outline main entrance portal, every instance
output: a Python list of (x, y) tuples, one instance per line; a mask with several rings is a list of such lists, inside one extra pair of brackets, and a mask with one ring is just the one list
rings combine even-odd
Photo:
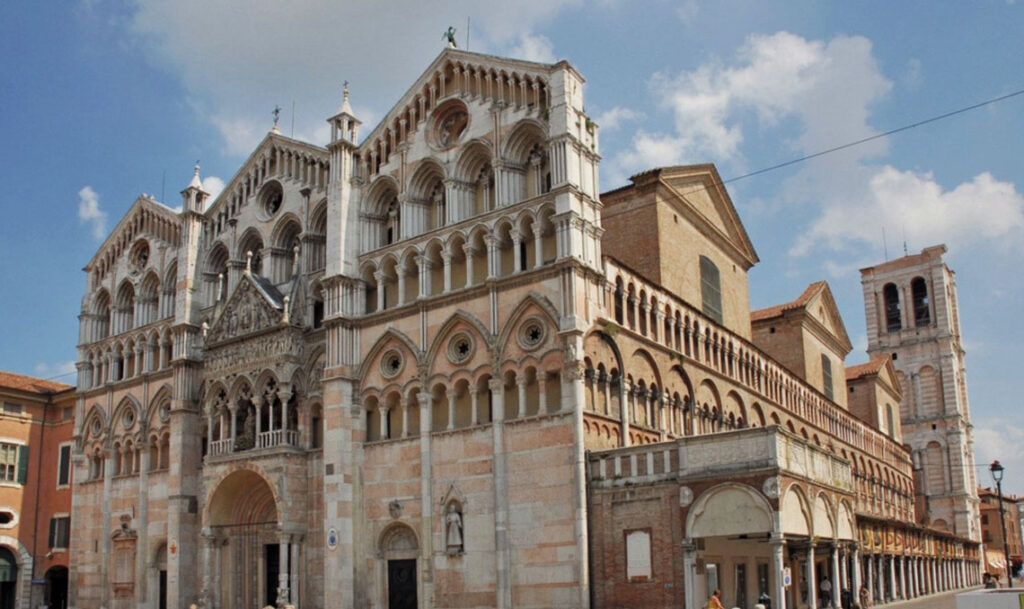
[(249, 470), (241, 470), (231, 474), (220, 483), (211, 500), (207, 535), (212, 536), (210, 540), (209, 563), (204, 571), (204, 588), (217, 606), (226, 609), (246, 609), (278, 604), (279, 588), (282, 574), (288, 574), (287, 557), (282, 557), (280, 550), (281, 533), (278, 525), (279, 517), (272, 490), (263, 477)]

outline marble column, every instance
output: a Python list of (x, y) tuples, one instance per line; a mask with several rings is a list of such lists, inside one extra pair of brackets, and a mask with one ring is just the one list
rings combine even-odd
[[(779, 609), (786, 609), (786, 587), (783, 581), (783, 572), (785, 568), (785, 552), (786, 542), (781, 534), (773, 534), (769, 540), (772, 556), (772, 606)], [(687, 607), (695, 607), (696, 605), (687, 604)]]

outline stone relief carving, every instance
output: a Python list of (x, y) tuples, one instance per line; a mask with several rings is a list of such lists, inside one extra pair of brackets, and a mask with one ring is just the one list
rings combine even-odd
[(207, 333), (207, 342), (211, 344), (276, 326), (282, 313), (273, 306), (266, 299), (250, 281), (242, 281), (217, 319)]
[[(302, 354), (303, 342), (297, 330), (288, 330), (254, 338), (247, 341), (210, 350), (207, 355), (206, 362), (207, 370), (213, 374), (251, 367), (255, 363), (279, 363), (282, 356), (292, 356), (297, 362)], [(289, 374), (280, 378), (290, 378)]]
[(694, 497), (693, 492), (691, 488), (687, 486), (681, 486), (679, 490), (679, 503), (681, 507), (685, 507), (689, 506), (692, 502)]
[(777, 477), (770, 477), (763, 482), (762, 491), (765, 496), (771, 498), (777, 498), (779, 495), (779, 481)]

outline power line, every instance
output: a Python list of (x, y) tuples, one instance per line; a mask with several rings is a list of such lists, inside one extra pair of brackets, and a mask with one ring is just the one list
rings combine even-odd
[(1024, 88), (1010, 93), (942, 114), (884, 132), (794, 159), (738, 176), (723, 180), (722, 184), (734, 182), (816, 158), (863, 144), (875, 140), (931, 123), (1024, 94)]

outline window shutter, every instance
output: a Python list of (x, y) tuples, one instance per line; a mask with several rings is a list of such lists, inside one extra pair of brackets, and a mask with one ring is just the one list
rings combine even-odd
[(69, 484), (70, 478), (69, 474), (70, 466), (70, 456), (71, 446), (60, 446), (59, 460), (58, 485), (65, 485)]
[(48, 543), (48, 547), (51, 548), (55, 547), (56, 533), (57, 523), (57, 519), (51, 518), (50, 522)]
[(19, 447), (18, 461), (17, 478), (18, 483), (23, 485), (26, 484), (28, 477), (28, 467), (29, 445), (23, 445)]

